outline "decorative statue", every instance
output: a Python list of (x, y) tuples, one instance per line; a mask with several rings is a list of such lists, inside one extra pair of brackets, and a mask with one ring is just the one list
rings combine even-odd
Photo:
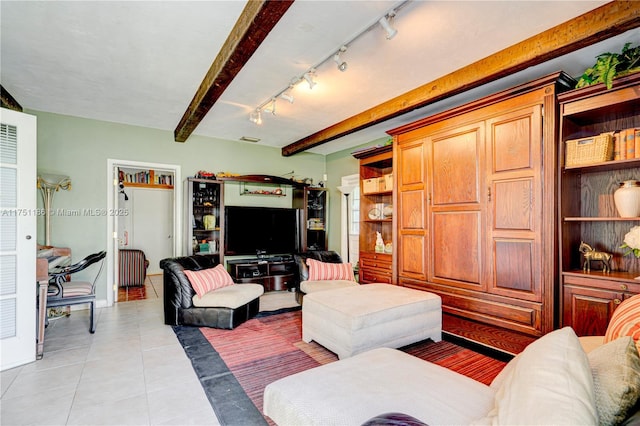
[(384, 253), (385, 245), (380, 232), (376, 231), (376, 237), (375, 252), (378, 253)]
[(613, 258), (612, 254), (604, 252), (597, 251), (587, 243), (581, 242), (579, 247), (579, 251), (584, 255), (583, 271), (590, 271), (590, 262), (593, 260), (597, 261), (601, 261), (603, 265), (603, 272), (611, 272), (610, 260)]

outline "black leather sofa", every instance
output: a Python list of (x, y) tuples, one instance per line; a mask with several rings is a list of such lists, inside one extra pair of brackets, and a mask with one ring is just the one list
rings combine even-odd
[(307, 257), (323, 262), (330, 263), (343, 263), (340, 255), (334, 251), (316, 251), (311, 251), (295, 254), (294, 257), (295, 262), (298, 268), (298, 283), (296, 289), (296, 301), (300, 304), (302, 304), (305, 293), (300, 288), (300, 283), (309, 279), (309, 271), (306, 262)]
[(204, 326), (225, 329), (232, 329), (255, 316), (259, 311), (259, 297), (237, 308), (233, 309), (226, 307), (195, 307), (192, 302), (192, 298), (195, 293), (183, 270), (201, 270), (215, 267), (218, 263), (218, 255), (195, 255), (182, 257), (162, 259), (159, 266), (163, 269), (164, 299), (164, 310), (165, 324), (172, 325), (181, 325)]

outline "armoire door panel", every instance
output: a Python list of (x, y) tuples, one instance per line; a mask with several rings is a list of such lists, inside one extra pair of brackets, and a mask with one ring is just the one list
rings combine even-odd
[(493, 193), (494, 202), (492, 204), (494, 211), (493, 217), (494, 221), (493, 228), (496, 230), (515, 230), (534, 231), (534, 220), (533, 210), (534, 196), (533, 189), (534, 185), (532, 177), (522, 179), (499, 181), (494, 182)]
[(466, 288), (477, 288), (481, 283), (481, 263), (482, 255), (480, 231), (481, 213), (477, 211), (466, 211), (461, 212), (451, 212), (433, 213), (433, 243), (432, 247), (433, 253), (432, 261), (433, 265), (433, 280), (441, 279), (450, 280), (452, 285), (459, 285)]
[(482, 151), (482, 127), (475, 124), (453, 134), (441, 135), (432, 138), (433, 196), (433, 206), (450, 204), (473, 203), (479, 202), (479, 190), (481, 163), (483, 158)]
[(402, 233), (400, 240), (401, 246), (399, 251), (400, 253), (399, 260), (399, 275), (405, 277), (420, 279), (426, 279), (425, 251), (427, 242), (424, 232), (413, 234)]
[(536, 265), (536, 259), (535, 242), (528, 240), (498, 240), (494, 242), (494, 279), (491, 288), (492, 293), (533, 301), (540, 301), (539, 271)]
[(425, 198), (423, 190), (414, 190), (412, 191), (403, 191), (399, 194), (400, 202), (400, 220), (399, 222), (400, 230), (415, 229), (425, 229)]
[[(522, 116), (520, 112), (514, 117), (508, 116), (500, 121), (496, 121), (490, 122), (490, 130), (493, 141), (493, 150), (494, 172), (499, 172), (532, 168), (534, 160), (533, 156), (533, 151), (538, 144), (540, 130), (538, 124), (537, 132), (532, 131), (532, 117), (528, 110)], [(535, 142), (532, 138), (536, 138)]]
[(424, 166), (425, 162), (425, 158), (424, 149), (422, 141), (417, 141), (417, 142), (405, 145), (398, 146), (398, 165), (394, 171), (397, 176), (400, 189), (401, 187), (409, 185), (419, 185), (424, 183), (425, 174), (425, 170)]

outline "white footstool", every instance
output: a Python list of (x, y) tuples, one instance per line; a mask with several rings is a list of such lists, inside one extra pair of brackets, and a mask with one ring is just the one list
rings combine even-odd
[(308, 294), (305, 296), (302, 312), (302, 340), (308, 342), (315, 341), (335, 353), (342, 359), (367, 350), (380, 347), (397, 348), (429, 338), (435, 341), (441, 341), (442, 314), (440, 297), (432, 293), (386, 284), (368, 284)]

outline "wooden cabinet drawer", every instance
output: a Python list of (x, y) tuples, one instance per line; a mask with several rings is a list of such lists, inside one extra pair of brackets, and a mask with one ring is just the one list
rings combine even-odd
[(375, 283), (383, 283), (392, 284), (392, 276), (390, 268), (388, 272), (378, 269), (371, 269), (360, 267), (360, 284)]
[(295, 276), (291, 274), (285, 275), (273, 275), (266, 278), (265, 291), (280, 291), (287, 290), (296, 286)]
[(361, 252), (360, 257), (360, 262), (361, 268), (378, 269), (387, 271), (391, 272), (392, 268), (392, 262), (391, 255), (385, 254), (369, 254), (363, 255)]

